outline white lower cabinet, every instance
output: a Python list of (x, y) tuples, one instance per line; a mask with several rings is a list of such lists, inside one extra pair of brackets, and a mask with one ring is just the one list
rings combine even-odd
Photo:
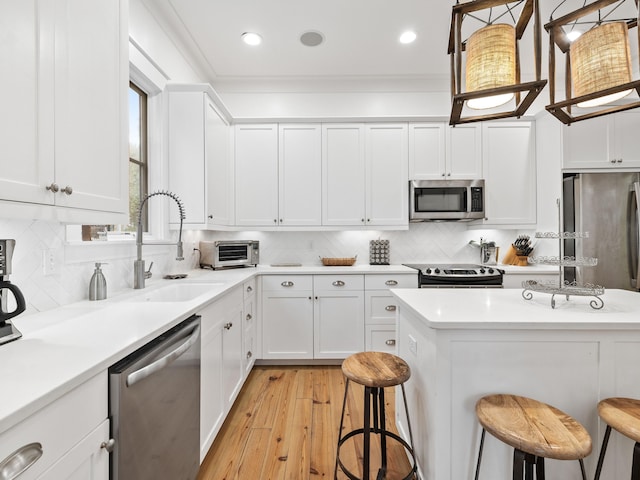
[(202, 461), (214, 440), (243, 383), (245, 377), (244, 373), (242, 349), (242, 318), (243, 296), (239, 286), (220, 299), (200, 311), (202, 335), (201, 342), (201, 390), (200, 413), (200, 460)]
[(373, 274), (365, 276), (365, 351), (380, 351), (390, 353), (396, 353), (396, 320), (397, 304), (394, 297), (389, 292), (389, 288), (415, 288), (419, 285), (416, 274)]
[(43, 454), (19, 475), (19, 480), (105, 480), (109, 478), (109, 453), (101, 445), (109, 440), (108, 399), (107, 372), (106, 371), (85, 382), (0, 435), (0, 478), (18, 478), (10, 475), (4, 468), (10, 468), (11, 463), (19, 461), (20, 452), (29, 450), (31, 444), (37, 443)]

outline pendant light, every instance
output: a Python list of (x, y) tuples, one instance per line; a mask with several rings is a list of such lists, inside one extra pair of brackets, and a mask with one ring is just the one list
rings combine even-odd
[[(539, 19), (538, 0), (476, 0), (454, 5), (453, 9), (448, 51), (451, 58), (451, 83), (452, 105), (450, 124), (454, 125), (479, 121), (522, 116), (546, 84), (540, 77), (541, 66), (540, 51), (541, 28)], [(527, 82), (521, 82), (520, 56), (520, 42), (533, 16), (533, 52), (535, 72), (535, 80)], [(482, 26), (471, 33), (467, 39), (463, 40), (463, 31), (469, 22), (464, 20), (480, 21)], [(462, 77), (465, 81), (463, 90)]]
[[(568, 124), (640, 106), (640, 100), (611, 105), (611, 103), (627, 96), (635, 90), (640, 94), (640, 82), (632, 79), (631, 51), (629, 38), (631, 29), (636, 28), (639, 17), (637, 1), (634, 8), (634, 18), (620, 20), (609, 18), (625, 0), (598, 0), (548, 23), (545, 28), (549, 33), (550, 48), (549, 53), (550, 103), (546, 109), (564, 123)], [(565, 56), (565, 89), (566, 101), (555, 102), (555, 51), (557, 46)], [(572, 42), (566, 32), (577, 24), (589, 29)], [(606, 7), (610, 7), (609, 12), (602, 12)]]

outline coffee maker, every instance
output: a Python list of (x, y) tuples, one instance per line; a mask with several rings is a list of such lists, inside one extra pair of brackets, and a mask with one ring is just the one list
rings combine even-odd
[[(10, 282), (9, 278), (12, 268), (12, 258), (16, 242), (12, 239), (0, 239), (0, 345), (20, 338), (22, 335), (17, 329), (9, 320), (23, 312), (26, 307), (24, 296), (18, 287)], [(13, 310), (10, 311), (11, 303), (15, 304)]]

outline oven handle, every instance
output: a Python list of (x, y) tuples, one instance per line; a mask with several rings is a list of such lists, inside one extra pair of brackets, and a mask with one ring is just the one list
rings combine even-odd
[(200, 332), (200, 325), (196, 325), (192, 330), (188, 339), (179, 346), (166, 355), (150, 364), (128, 375), (126, 379), (126, 383), (127, 387), (131, 387), (140, 381), (152, 375), (158, 371), (164, 368), (181, 356), (195, 344), (198, 340)]

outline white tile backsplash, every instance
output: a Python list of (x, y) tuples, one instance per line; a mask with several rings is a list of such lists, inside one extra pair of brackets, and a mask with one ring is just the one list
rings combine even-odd
[[(197, 248), (199, 240), (234, 239), (255, 239), (260, 241), (261, 264), (287, 263), (320, 264), (319, 257), (349, 257), (357, 255), (359, 263), (368, 264), (370, 240), (381, 238), (390, 240), (390, 261), (395, 264), (426, 261), (437, 262), (478, 263), (480, 255), (477, 247), (469, 245), (470, 240), (487, 239), (506, 249), (519, 233), (533, 235), (533, 231), (495, 230), (468, 230), (464, 223), (450, 222), (411, 224), (408, 231), (339, 231), (317, 232), (183, 232), (185, 261), (179, 262), (174, 259), (175, 246), (144, 245), (143, 257), (148, 265), (152, 260), (155, 279), (165, 274), (186, 272), (198, 264)], [(28, 306), (26, 314), (47, 310), (71, 303), (88, 299), (88, 288), (95, 262), (105, 263), (103, 271), (107, 281), (108, 297), (133, 287), (133, 264), (136, 254), (135, 244), (131, 242), (93, 242), (88, 244), (66, 243), (65, 238), (65, 226), (59, 223), (35, 220), (0, 219), (0, 238), (14, 238), (16, 242), (11, 281), (20, 287), (25, 296)], [(56, 266), (53, 274), (44, 275), (44, 253), (47, 249), (53, 252)], [(554, 241), (538, 245), (535, 253), (547, 255), (557, 254)]]

